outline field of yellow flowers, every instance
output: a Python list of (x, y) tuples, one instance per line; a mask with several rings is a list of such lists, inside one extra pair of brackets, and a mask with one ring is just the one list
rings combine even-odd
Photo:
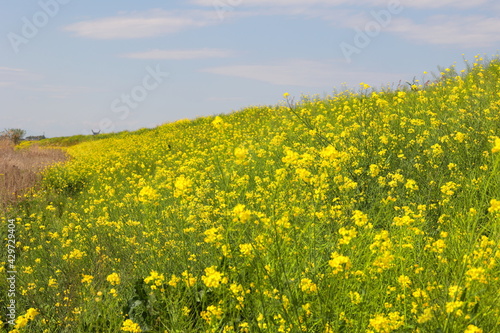
[(15, 233), (16, 301), (17, 320), (8, 322), (9, 262), (6, 237), (2, 236), (0, 318), (4, 332), (465, 332), (500, 332), (500, 137), (500, 61), (483, 61), (478, 57), (461, 74), (448, 67), (437, 82), (405, 89), (376, 91), (363, 84), (358, 92), (346, 91), (325, 98), (305, 97), (296, 103), (285, 93), (286, 102), (273, 107), (250, 107), (232, 114), (180, 121), (155, 128), (67, 147), (72, 160), (45, 172), (42, 191), (4, 214), (1, 235), (7, 235), (8, 220)]

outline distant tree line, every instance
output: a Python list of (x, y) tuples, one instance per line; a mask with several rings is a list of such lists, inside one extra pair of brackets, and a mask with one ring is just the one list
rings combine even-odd
[(24, 137), (26, 133), (26, 131), (21, 129), (5, 129), (4, 131), (0, 133), (0, 137), (4, 138), (2, 139), (7, 139), (11, 141), (15, 144), (18, 144)]
[(10, 129), (5, 129), (4, 131), (0, 132), (0, 139), (6, 139), (11, 141), (15, 144), (17, 145), (20, 141), (25, 140), (32, 141), (36, 141), (40, 140), (45, 139), (45, 135), (37, 136), (29, 136), (25, 138), (26, 132), (25, 130), (21, 129), (16, 129), (12, 128)]

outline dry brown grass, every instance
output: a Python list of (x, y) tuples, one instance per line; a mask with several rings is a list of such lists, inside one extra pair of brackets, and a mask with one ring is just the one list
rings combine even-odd
[(29, 188), (34, 187), (40, 178), (40, 172), (48, 166), (57, 162), (65, 161), (67, 158), (66, 154), (60, 149), (54, 149), (42, 148), (35, 146), (25, 149), (19, 150), (15, 150), (13, 144), (7, 140), (0, 140), (0, 207), (4, 207), (15, 202), (23, 196)]

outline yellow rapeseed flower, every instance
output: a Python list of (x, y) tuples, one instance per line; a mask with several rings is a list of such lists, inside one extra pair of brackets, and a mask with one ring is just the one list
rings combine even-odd
[(20, 316), (16, 319), (14, 328), (17, 329), (19, 329), (25, 327), (28, 323), (29, 321), (34, 320), (34, 319), (39, 313), (39, 311), (37, 309), (33, 308), (29, 308), (26, 313), (26, 314)]
[(187, 193), (189, 193), (193, 184), (193, 181), (183, 175), (182, 175), (178, 177), (177, 178), (174, 183), (175, 189), (174, 197), (179, 197)]
[(56, 287), (58, 285), (57, 280), (51, 277), (50, 279), (49, 277), (48, 286), (51, 287)]
[(398, 282), (402, 287), (403, 288), (407, 288), (412, 284), (411, 280), (408, 276), (402, 275), (400, 276), (399, 276), (397, 280)]
[(362, 299), (362, 297), (358, 292), (354, 292), (350, 291), (349, 294), (349, 298), (351, 299), (351, 303), (356, 305), (357, 304), (361, 303)]
[(393, 217), (394, 225), (399, 226), (407, 226), (414, 222), (414, 219), (407, 215), (402, 216), (404, 217)]
[(205, 275), (202, 276), (202, 280), (207, 287), (212, 288), (217, 288), (219, 287), (221, 283), (227, 283), (227, 278), (224, 278), (224, 274), (220, 272), (217, 271), (216, 266), (210, 266), (212, 267), (205, 268)]
[(488, 280), (486, 276), (486, 272), (484, 268), (480, 267), (473, 267), (466, 271), (466, 280), (469, 282), (473, 281), (477, 281), (481, 283), (486, 284), (488, 283)]
[(120, 277), (117, 273), (113, 273), (109, 275), (108, 275), (106, 279), (109, 282), (113, 285), (117, 285), (121, 283)]
[(239, 247), (240, 251), (242, 254), (242, 255), (251, 257), (253, 253), (253, 248), (252, 244), (240, 244)]
[(318, 291), (317, 285), (310, 279), (306, 278), (302, 278), (304, 279), (301, 279), (300, 286), (301, 290), (306, 293), (314, 293)]
[(433, 318), (433, 309), (429, 307), (424, 309), (422, 314), (417, 318), (417, 322), (421, 324), (425, 323), (429, 321)]
[(224, 122), (220, 116), (216, 116), (214, 120), (212, 121), (212, 125), (217, 128), (220, 128), (223, 123), (224, 125)]
[(446, 244), (444, 240), (443, 239), (439, 239), (434, 242), (433, 242), (431, 247), (430, 248), (432, 252), (441, 253), (443, 253), (445, 248), (446, 248)]
[(468, 325), (468, 326), (464, 332), (465, 333), (483, 333), (483, 330), (476, 326), (471, 324), (472, 325)]
[(452, 313), (456, 310), (463, 306), (465, 303), (466, 302), (458, 301), (453, 301), (451, 302), (447, 302), (446, 305), (446, 312), (448, 313)]
[(448, 182), (444, 185), (442, 185), (440, 189), (442, 193), (448, 196), (452, 196), (455, 192), (458, 187), (460, 187), (460, 185), (453, 182)]
[[(173, 287), (176, 287), (179, 281), (180, 282), (181, 280), (182, 279), (174, 274), (173, 275), (172, 273), (171, 278), (168, 282), (168, 286), (169, 285)], [(159, 287), (160, 283), (158, 279), (156, 282), (156, 286), (157, 284)]]
[(201, 317), (209, 323), (213, 320), (211, 319), (222, 319), (223, 311), (221, 308), (213, 305), (211, 305), (207, 307), (206, 311), (202, 311), (201, 313)]
[(459, 132), (458, 131), (455, 135), (455, 140), (461, 143), (466, 139), (467, 135), (463, 133)]
[(355, 210), (352, 217), (353, 221), (357, 226), (361, 227), (367, 224), (368, 222), (368, 215), (359, 210)]
[(405, 316), (401, 316), (399, 312), (392, 312), (387, 315), (382, 314), (375, 316), (375, 318), (369, 320), (369, 324), (376, 332), (385, 333), (389, 333), (399, 328), (404, 325)]
[(365, 90), (370, 88), (370, 85), (367, 84), (363, 82), (362, 81), (359, 85), (361, 86), (361, 89)]
[(492, 213), (500, 211), (500, 200), (492, 199), (491, 199), (490, 203), (490, 207), (488, 208), (488, 212)]
[(81, 283), (87, 283), (87, 284), (91, 283), (94, 277), (91, 275), (87, 275), (83, 274), (82, 277)]
[(378, 272), (382, 272), (384, 269), (388, 269), (394, 266), (393, 262), (395, 257), (394, 256), (390, 251), (386, 251), (376, 258), (372, 264), (374, 266), (378, 268)]
[(448, 293), (451, 298), (455, 300), (456, 299), (459, 297), (462, 289), (461, 287), (456, 285), (453, 285), (448, 287)]
[(83, 258), (86, 254), (87, 253), (78, 249), (74, 249), (68, 254), (63, 256), (63, 259), (66, 260), (78, 260)]
[(213, 228), (207, 229), (204, 233), (204, 234), (206, 237), (204, 238), (204, 242), (209, 243), (214, 243), (223, 239), (223, 235), (219, 233), (222, 231), (222, 227), (217, 227), (219, 228)]
[(121, 329), (121, 331), (134, 333), (138, 333), (142, 332), (142, 331), (139, 324), (135, 323), (130, 319), (126, 319), (123, 323)]
[(411, 179), (407, 179), (406, 183), (405, 184), (405, 188), (409, 189), (411, 191), (417, 191), (419, 188), (416, 181)]
[(182, 272), (183, 281), (185, 282), (188, 287), (191, 287), (195, 285), (197, 281), (196, 277), (195, 277), (190, 273), (187, 271), (183, 271), (185, 272)]
[(371, 177), (375, 177), (378, 176), (381, 170), (379, 166), (376, 164), (371, 164), (369, 167), (369, 169), (368, 173)]
[(29, 308), (26, 313), (25, 315), (29, 320), (33, 320), (39, 313), (39, 311), (37, 309), (33, 308)]
[(249, 153), (248, 149), (244, 148), (235, 148), (234, 153), (235, 158), (236, 156), (236, 164), (246, 164), (248, 157)]
[(160, 286), (163, 282), (165, 279), (163, 274), (159, 274), (158, 272), (153, 270), (154, 271), (151, 271), (149, 276), (143, 279), (146, 284), (150, 284), (152, 282), (154, 286)]
[(331, 254), (331, 260), (329, 260), (329, 264), (333, 269), (333, 274), (336, 274), (343, 271), (344, 269), (347, 270), (351, 267), (351, 262), (349, 257), (345, 256), (342, 255), (336, 252), (335, 252)]
[(235, 216), (234, 222), (239, 221), (243, 223), (245, 223), (250, 219), (251, 215), (251, 211), (247, 210), (245, 205), (241, 204), (237, 204), (233, 209), (233, 213)]
[(494, 140), (494, 145), (492, 149), (491, 150), (492, 153), (496, 153), (500, 151), (500, 139), (499, 137), (495, 137)]
[(309, 183), (311, 179), (311, 172), (303, 168), (299, 168), (295, 170), (297, 175), (300, 180), (306, 183)]
[(339, 234), (343, 236), (344, 237), (337, 242), (340, 244), (349, 244), (351, 240), (357, 236), (357, 231), (354, 227), (352, 228), (347, 228), (341, 227), (339, 230)]
[(144, 203), (149, 202), (156, 201), (160, 196), (155, 189), (150, 186), (144, 186), (139, 193), (138, 198), (139, 201)]

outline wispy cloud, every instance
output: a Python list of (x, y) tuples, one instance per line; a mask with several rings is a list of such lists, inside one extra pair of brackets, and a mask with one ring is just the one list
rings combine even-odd
[(201, 49), (185, 50), (161, 50), (157, 49), (143, 52), (134, 53), (130, 53), (122, 55), (122, 57), (136, 59), (177, 60), (197, 59), (210, 58), (224, 58), (233, 56), (234, 52), (230, 50), (218, 49), (206, 48)]
[(492, 4), (495, 1), (489, 0), (473, 0), (475, 1), (467, 0), (421, 0), (417, 1), (411, 0), (400, 0), (401, 4), (407, 7), (422, 9), (452, 8), (466, 9), (469, 8), (478, 8), (483, 6), (488, 3)]
[(349, 2), (346, 0), (244, 0), (240, 1), (210, 0), (193, 0), (192, 3), (202, 6), (213, 7), (217, 7), (218, 5), (222, 7), (225, 5), (235, 7), (243, 6), (241, 7), (260, 6), (270, 7), (281, 6), (292, 6), (315, 5), (326, 5), (333, 6)]
[(3, 75), (4, 74), (10, 72), (12, 73), (13, 72), (17, 73), (24, 72), (26, 71), (23, 69), (14, 68), (4, 67), (0, 67), (0, 73), (1, 71)]
[(80, 37), (95, 39), (128, 39), (153, 37), (175, 33), (190, 28), (198, 28), (217, 23), (218, 21), (215, 13), (204, 11), (167, 11), (158, 9), (142, 12), (126, 13), (115, 16), (78, 22), (64, 27), (64, 30), (71, 32)]
[(326, 62), (301, 59), (289, 59), (279, 63), (269, 64), (241, 65), (236, 65), (207, 68), (201, 71), (214, 74), (255, 80), (277, 85), (291, 86), (332, 88), (341, 86), (344, 83), (352, 86), (357, 84), (362, 81), (370, 83), (370, 79), (374, 82), (379, 82), (384, 79), (387, 82), (395, 81), (401, 79), (401, 75), (383, 73), (367, 72), (356, 72), (348, 69), (340, 62), (337, 63), (332, 61)]
[[(385, 0), (361, 0), (355, 3), (347, 0), (245, 0), (228, 6), (228, 12), (224, 14), (224, 18), (229, 17), (234, 19), (255, 16), (284, 15), (302, 16), (306, 18), (317, 18), (331, 22), (335, 25), (348, 26), (355, 22), (361, 22), (366, 15), (366, 10), (372, 8), (387, 8), (390, 3), (395, 3), (405, 8), (416, 10), (447, 8), (463, 9), (476, 8), (482, 8), (486, 6), (494, 6), (493, 0), (478, 0), (474, 1), (466, 0), (422, 0), (418, 1), (408, 0), (393, 1)], [(177, 33), (187, 29), (198, 28), (219, 24), (225, 21), (221, 19), (216, 0), (191, 0), (194, 4), (202, 7), (198, 10), (183, 10), (169, 11), (161, 9), (155, 9), (139, 12), (127, 12), (107, 17), (77, 22), (62, 28), (66, 31), (70, 32), (79, 37), (85, 38), (106, 40), (113, 39), (129, 39), (148, 38)], [(172, 59), (167, 54), (165, 58), (157, 56), (150, 59)], [(220, 0), (223, 5), (227, 2)], [(364, 15), (359, 9), (363, 8)], [(144, 57), (149, 59), (145, 52)]]
[(57, 85), (46, 83), (46, 78), (41, 75), (24, 69), (16, 68), (0, 67), (0, 87), (15, 89), (17, 90), (41, 93), (51, 98), (62, 99), (71, 97), (77, 94), (97, 91), (95, 88), (81, 86)]
[[(381, 6), (386, 7), (392, 2), (388, 0), (360, 0), (355, 2), (348, 0), (244, 0), (240, 1), (210, 0), (192, 0), (191, 2), (200, 6), (213, 7), (220, 3), (223, 8), (223, 5), (234, 8), (243, 7), (294, 7), (292, 6), (308, 7), (320, 5), (327, 7), (335, 7), (341, 5), (353, 5), (354, 7), (365, 6)], [(413, 0), (393, 0), (392, 3), (398, 3), (406, 7), (429, 9), (440, 8), (444, 7), (465, 8), (480, 7), (487, 3), (494, 3), (494, 0), (477, 0), (473, 1), (469, 0), (421, 0), (417, 1)]]
[(441, 15), (429, 17), (424, 23), (417, 23), (407, 18), (396, 18), (387, 28), (387, 30), (398, 34), (405, 39), (409, 39), (423, 43), (443, 45), (454, 45), (471, 48), (476, 47), (492, 46), (500, 42), (500, 36), (497, 31), (500, 31), (500, 21), (497, 17), (472, 16), (468, 17), (460, 16), (448, 16)]
[(24, 69), (4, 67), (0, 67), (0, 86), (10, 88), (14, 88), (23, 86), (27, 81), (33, 81), (41, 79), (41, 76), (30, 72)]
[(53, 85), (55, 84), (42, 84), (44, 85), (37, 86), (29, 89), (33, 91), (41, 92), (47, 95), (51, 98), (58, 99), (67, 99), (73, 97), (77, 95), (99, 91), (95, 88), (83, 86)]

